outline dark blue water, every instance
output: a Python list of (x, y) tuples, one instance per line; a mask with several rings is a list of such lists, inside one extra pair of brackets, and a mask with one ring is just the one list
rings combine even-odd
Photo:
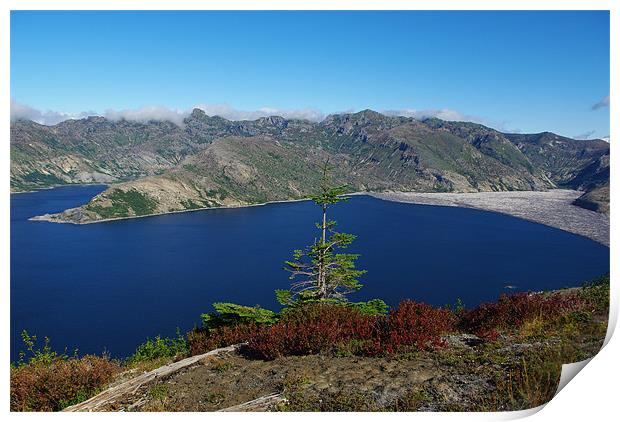
[[(290, 258), (292, 250), (312, 242), (316, 233), (313, 223), (319, 219), (318, 208), (310, 202), (286, 203), (247, 208), (212, 210), (80, 226), (28, 221), (31, 216), (63, 210), (83, 203), (102, 190), (103, 186), (73, 186), (11, 196), (11, 351), (13, 360), (22, 347), (19, 334), (24, 328), (34, 335), (50, 337), (54, 347), (71, 351), (77, 347), (81, 353), (109, 351), (115, 356), (125, 356), (147, 337), (174, 334), (178, 326), (184, 331), (199, 323), (199, 314), (210, 311), (212, 302), (226, 301), (277, 308), (272, 290), (287, 287), (289, 274), (282, 270), (283, 261)], [(349, 251), (361, 254), (358, 266), (369, 271), (362, 279), (364, 286), (354, 299), (382, 298), (394, 306), (405, 297), (438, 305), (453, 303), (458, 296), (468, 305), (494, 299), (510, 285), (519, 290), (539, 290), (578, 285), (609, 270), (609, 249), (588, 239), (552, 228), (499, 214), (469, 209), (401, 204), (360, 196), (335, 206), (330, 216), (339, 221), (339, 229), (359, 235)]]

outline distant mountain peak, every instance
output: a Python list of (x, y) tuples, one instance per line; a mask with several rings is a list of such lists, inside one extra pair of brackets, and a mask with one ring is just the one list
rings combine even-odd
[(387, 117), (387, 116), (371, 109), (365, 109), (353, 114), (360, 116), (363, 116), (369, 118), (382, 118)]
[(286, 127), (288, 122), (285, 118), (282, 117), (277, 115), (272, 115), (274, 116), (260, 117), (260, 118), (256, 120), (256, 123), (265, 125), (269, 125), (282, 128), (282, 127)]
[(189, 116), (195, 118), (205, 117), (207, 116), (204, 110), (203, 110), (199, 108), (194, 108)]

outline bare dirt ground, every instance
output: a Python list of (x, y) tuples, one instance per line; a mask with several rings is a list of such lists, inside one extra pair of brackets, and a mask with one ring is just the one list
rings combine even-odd
[(371, 394), (380, 403), (388, 403), (406, 391), (417, 388), (442, 373), (437, 363), (426, 357), (416, 356), (410, 360), (402, 360), (382, 358), (344, 357), (337, 358), (319, 355), (279, 358), (273, 361), (250, 360), (241, 353), (235, 351), (214, 356), (209, 356), (171, 375), (153, 380), (128, 394), (96, 409), (107, 411), (214, 411), (228, 408), (266, 396), (281, 394), (290, 390), (301, 391), (305, 394), (336, 393), (340, 391), (357, 391), (363, 394)]
[(573, 205), (573, 201), (583, 193), (578, 191), (557, 189), (542, 192), (536, 191), (513, 191), (491, 192), (461, 193), (425, 193), (405, 192), (371, 193), (371, 196), (381, 199), (399, 202), (429, 205), (451, 206), (472, 208), (502, 213), (553, 227), (589, 238), (609, 247), (609, 233), (610, 220), (608, 215), (589, 210)]

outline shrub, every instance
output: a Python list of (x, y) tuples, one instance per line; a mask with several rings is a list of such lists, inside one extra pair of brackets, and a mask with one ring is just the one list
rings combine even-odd
[(22, 341), (26, 347), (27, 351), (19, 351), (19, 359), (17, 366), (24, 365), (27, 352), (29, 353), (30, 355), (27, 363), (36, 364), (34, 363), (51, 364), (56, 359), (61, 357), (66, 359), (66, 355), (60, 355), (49, 347), (49, 338), (45, 336), (42, 348), (36, 348), (37, 336), (35, 335), (30, 336), (26, 330), (22, 330), (21, 335)]
[[(387, 313), (387, 306), (383, 300), (376, 299), (365, 302), (327, 301), (298, 301), (287, 307), (279, 314), (259, 307), (251, 307), (229, 303), (213, 303), (216, 313), (202, 314), (202, 327), (190, 331), (187, 336), (191, 355), (197, 355), (216, 348), (239, 343), (244, 343), (258, 337), (270, 344), (277, 341), (288, 346), (277, 346), (285, 354), (306, 354), (339, 347), (350, 339), (358, 338), (354, 335), (342, 335), (345, 331), (360, 330), (362, 324), (366, 324), (366, 328), (375, 321), (371, 318)], [(257, 350), (250, 348), (253, 353), (263, 357), (275, 355), (258, 351), (264, 346), (260, 346)], [(295, 335), (289, 335), (286, 327), (299, 332)], [(357, 324), (357, 329), (351, 326)], [(304, 339), (305, 334), (309, 337)], [(278, 325), (279, 320), (282, 324)]]
[(412, 346), (417, 349), (425, 349), (442, 345), (441, 335), (455, 329), (456, 317), (450, 310), (446, 309), (435, 308), (429, 305), (407, 300), (400, 303), (397, 309), (391, 311), (384, 323), (385, 327), (381, 331), (383, 338), (381, 343), (382, 349), (389, 353), (396, 352), (406, 347)]
[(472, 310), (463, 312), (459, 322), (459, 327), (464, 331), (473, 333), (481, 337), (493, 340), (499, 335), (498, 330), (505, 330), (518, 329), (528, 322), (538, 319), (548, 321), (584, 308), (586, 304), (579, 293), (573, 292), (555, 292), (557, 293), (545, 294), (519, 293), (511, 295), (501, 295), (497, 303), (485, 303)]
[(441, 345), (441, 335), (453, 329), (456, 319), (449, 310), (434, 308), (430, 306), (409, 301), (404, 301), (387, 316), (378, 316), (366, 315), (355, 308), (343, 305), (328, 305), (317, 303), (307, 304), (293, 312), (285, 313), (280, 322), (269, 327), (262, 327), (248, 340), (248, 350), (257, 357), (264, 359), (273, 359), (281, 356), (313, 354), (328, 351), (335, 351), (339, 354), (352, 354), (373, 356), (397, 352), (407, 348), (422, 349)]
[(194, 329), (187, 334), (187, 338), (189, 345), (189, 353), (194, 356), (217, 348), (245, 342), (255, 334), (260, 326), (275, 323), (278, 319), (278, 314), (268, 309), (264, 309), (259, 306), (252, 307), (230, 303), (213, 303), (216, 312), (201, 314), (202, 327)]
[(248, 350), (253, 354), (262, 359), (273, 359), (280, 356), (314, 354), (334, 348), (340, 344), (356, 339), (366, 340), (371, 338), (375, 327), (376, 317), (365, 315), (353, 308), (342, 305), (330, 305), (318, 303), (309, 303), (283, 314), (280, 322), (268, 327), (262, 327), (248, 342)]
[(347, 305), (356, 309), (363, 314), (372, 316), (379, 315), (383, 315), (387, 313), (389, 309), (387, 305), (383, 300), (379, 299), (373, 299), (366, 302), (352, 302)]
[(170, 358), (187, 356), (189, 349), (187, 342), (178, 330), (176, 338), (163, 338), (159, 335), (153, 339), (149, 339), (144, 343), (138, 346), (133, 355), (126, 359), (126, 363), (130, 365), (138, 363), (166, 357)]
[(277, 322), (277, 314), (270, 310), (259, 307), (260, 306), (251, 307), (230, 303), (214, 303), (213, 306), (217, 313), (209, 313), (201, 315), (202, 323), (204, 328), (215, 328), (223, 326), (227, 326), (252, 323), (259, 324), (271, 324)]
[(191, 331), (187, 335), (190, 355), (202, 354), (214, 349), (231, 345), (245, 342), (257, 333), (259, 326), (255, 324), (250, 323), (248, 324), (241, 324), (233, 326), (225, 326), (214, 329), (201, 328), (197, 328)]
[(36, 342), (36, 336), (29, 336), (25, 331), (22, 336), (31, 355), (28, 361), (24, 361), (25, 353), (21, 354), (19, 364), (11, 366), (10, 377), (10, 407), (12, 411), (58, 411), (68, 406), (85, 400), (97, 393), (100, 389), (107, 385), (120, 370), (118, 363), (110, 360), (107, 356), (101, 356), (87, 355), (80, 358), (76, 356), (70, 357), (58, 354), (50, 349), (47, 338), (42, 349), (35, 348)]
[(11, 387), (11, 411), (58, 411), (67, 406), (83, 401), (94, 395), (114, 377), (120, 370), (119, 365), (105, 357), (88, 355), (81, 358), (55, 359), (50, 364), (36, 363), (28, 364), (11, 369), (10, 383)]

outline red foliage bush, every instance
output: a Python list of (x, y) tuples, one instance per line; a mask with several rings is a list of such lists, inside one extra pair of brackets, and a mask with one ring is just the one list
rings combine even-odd
[(214, 349), (240, 343), (246, 342), (258, 332), (259, 326), (255, 324), (239, 324), (232, 326), (225, 326), (210, 330), (206, 329), (194, 329), (187, 334), (187, 338), (191, 355), (202, 354)]
[(354, 340), (370, 340), (376, 335), (376, 322), (379, 317), (365, 315), (354, 309), (344, 306), (317, 304), (308, 304), (297, 309), (286, 312), (280, 322), (268, 327), (262, 327), (256, 335), (249, 339), (248, 350), (253, 354), (262, 359), (273, 359), (277, 357), (289, 355), (303, 355), (312, 354), (331, 349)]
[(506, 329), (515, 329), (521, 327), (524, 323), (539, 318), (549, 320), (574, 311), (582, 309), (586, 304), (579, 294), (572, 292), (557, 292), (550, 294), (539, 294), (519, 293), (511, 295), (501, 295), (497, 303), (485, 303), (472, 310), (463, 312), (458, 326), (464, 331), (470, 332), (487, 339), (494, 339), (499, 335), (497, 330)]
[(10, 379), (10, 407), (12, 411), (58, 411), (67, 406), (89, 398), (108, 383), (121, 370), (119, 365), (105, 357), (89, 355), (80, 358), (70, 358), (58, 357), (49, 363), (39, 362), (26, 364), (15, 368), (11, 368)]
[(188, 334), (191, 353), (196, 354), (235, 343), (247, 342), (247, 351), (255, 357), (268, 360), (291, 355), (306, 355), (335, 350), (366, 356), (376, 356), (400, 352), (411, 349), (427, 349), (442, 346), (441, 336), (458, 329), (492, 340), (497, 338), (499, 330), (519, 328), (526, 322), (536, 318), (554, 318), (583, 308), (586, 304), (579, 294), (563, 292), (550, 294), (531, 294), (523, 293), (501, 296), (497, 303), (486, 303), (472, 310), (459, 312), (458, 317), (452, 311), (408, 300), (402, 302), (386, 316), (368, 316), (351, 307), (318, 303), (308, 304), (284, 312), (277, 323), (270, 325), (244, 324), (210, 330), (195, 330)]
[(400, 303), (397, 309), (391, 310), (381, 331), (382, 337), (381, 346), (388, 353), (392, 353), (405, 346), (413, 346), (419, 349), (423, 349), (442, 345), (440, 336), (455, 329), (456, 317), (450, 310), (437, 308), (421, 303), (407, 300)]
[(317, 304), (308, 305), (287, 314), (280, 322), (269, 327), (263, 327), (248, 341), (248, 350), (259, 358), (266, 359), (273, 359), (280, 356), (313, 354), (342, 347), (349, 348), (352, 353), (371, 356), (393, 353), (400, 350), (404, 347), (427, 348), (441, 345), (441, 335), (454, 328), (455, 316), (448, 310), (434, 308), (428, 305), (408, 301), (404, 301), (387, 316), (371, 316), (365, 315), (349, 307)]

